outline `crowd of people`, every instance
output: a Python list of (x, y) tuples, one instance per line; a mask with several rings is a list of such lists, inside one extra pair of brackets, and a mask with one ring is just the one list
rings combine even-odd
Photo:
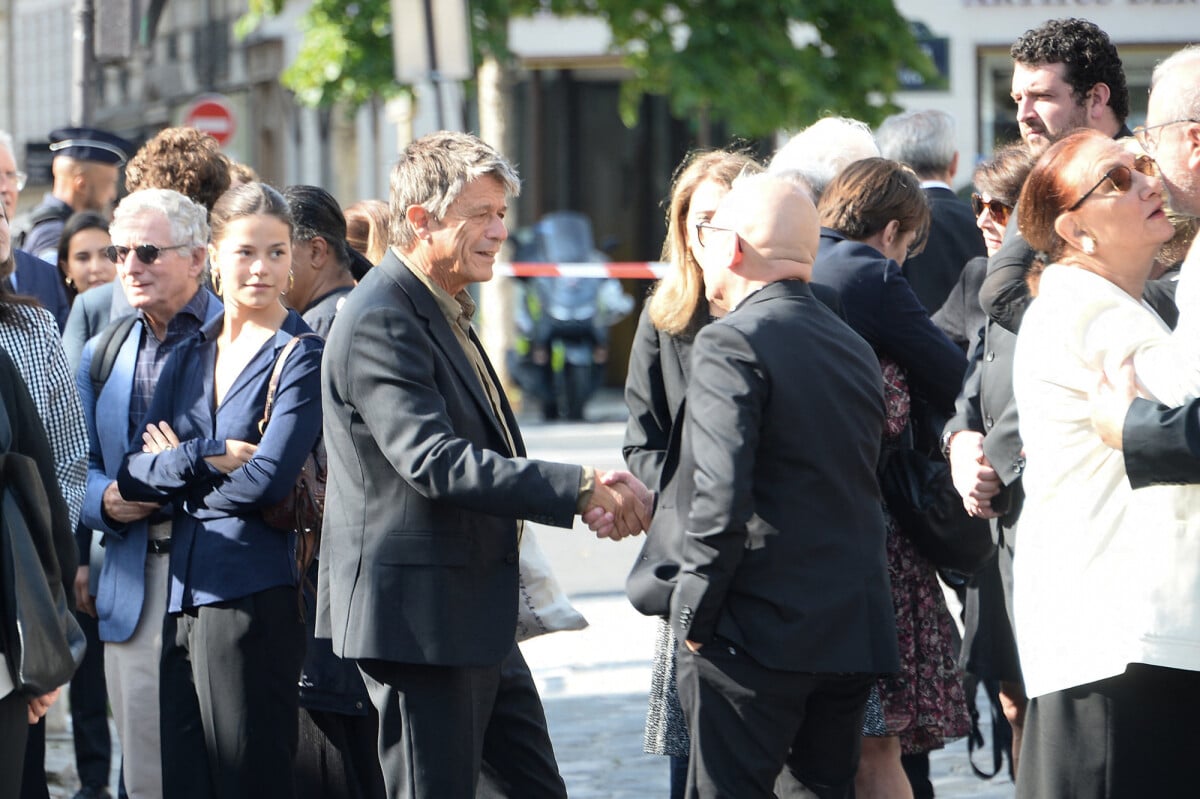
[[(1200, 46), (1186, 47), (1156, 67), (1145, 124), (1131, 132), (1122, 60), (1106, 34), (1087, 20), (1057, 19), (1026, 32), (1013, 46), (1013, 95), (1021, 137), (975, 165), (970, 204), (951, 189), (959, 169), (953, 118), (941, 111), (907, 111), (871, 128), (831, 116), (796, 134), (764, 164), (735, 149), (692, 153), (678, 168), (666, 206), (665, 275), (646, 300), (629, 358), (624, 471), (529, 459), (507, 393), (474, 331), (471, 285), (491, 279), (520, 177), (500, 152), (469, 133), (438, 132), (411, 142), (392, 169), (390, 202), (363, 201), (345, 210), (319, 186), (270, 187), (195, 129), (166, 128), (137, 151), (107, 132), (75, 127), (53, 133), (55, 187), (20, 231), (9, 230), (24, 177), (0, 134), (0, 445), (5, 459), (30, 459), (44, 488), (41, 516), (28, 496), (3, 504), (1, 555), (24, 536), (42, 553), (46, 591), (59, 672), (69, 674), (81, 799), (108, 796), (110, 706), (122, 749), (121, 792), (131, 797), (566, 797), (544, 711), (516, 638), (519, 597), (528, 589), (526, 521), (570, 528), (577, 516), (603, 539), (647, 534), (626, 587), (633, 606), (658, 620), (644, 750), (669, 757), (670, 797), (933, 797), (927, 753), (970, 733), (966, 674), (992, 686), (1012, 734), (1010, 764), (1019, 797), (1189, 796), (1200, 668), (1200, 493), (1200, 282), (1195, 220), (1200, 200)], [(967, 516), (989, 520), (996, 551), (970, 574), (946, 568), (923, 546), (910, 508), (879, 486), (894, 457), (931, 432)], [(37, 641), (8, 634), (18, 609), (11, 586), (1, 586), (0, 797), (46, 797), (43, 714), (59, 695), (28, 655)], [(305, 531), (275, 514), (314, 455), (328, 468), (318, 558), (297, 559)], [(942, 585), (964, 601), (961, 638)], [(127, 192), (107, 215), (122, 163)]]

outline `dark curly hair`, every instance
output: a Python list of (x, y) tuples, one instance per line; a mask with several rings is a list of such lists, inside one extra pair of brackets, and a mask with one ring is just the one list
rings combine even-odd
[(140, 189), (151, 188), (171, 189), (180, 193), (211, 211), (216, 202), (230, 187), (230, 161), (221, 151), (218, 143), (211, 135), (189, 127), (170, 127), (162, 130), (142, 146), (125, 167), (126, 188), (131, 193)]
[(1115, 46), (1104, 31), (1090, 21), (1073, 18), (1048, 21), (1042, 25), (1023, 34), (1012, 46), (1010, 54), (1015, 62), (1026, 65), (1045, 65), (1062, 63), (1066, 66), (1065, 77), (1077, 102), (1081, 103), (1095, 84), (1104, 83), (1109, 87), (1110, 93), (1108, 104), (1119, 122), (1124, 123), (1129, 113), (1128, 89), (1121, 59)]

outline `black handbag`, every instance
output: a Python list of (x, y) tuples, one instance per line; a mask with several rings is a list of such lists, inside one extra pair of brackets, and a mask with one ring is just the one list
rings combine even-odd
[(30, 457), (14, 453), (0, 454), (0, 578), (3, 586), (2, 625), (4, 652), (16, 689), (27, 696), (40, 696), (68, 683), (83, 658), (86, 647), (84, 634), (68, 605), (59, 565), (54, 549), (50, 505), (35, 462)]
[(911, 540), (918, 551), (936, 566), (969, 575), (979, 569), (996, 549), (988, 520), (969, 516), (953, 483), (949, 467), (936, 444), (943, 420), (926, 404), (914, 397), (908, 426), (895, 446), (886, 447), (882, 453), (878, 475), (883, 498), (903, 534)]

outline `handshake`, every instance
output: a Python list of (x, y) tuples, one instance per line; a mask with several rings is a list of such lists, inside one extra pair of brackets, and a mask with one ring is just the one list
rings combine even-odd
[(600, 538), (606, 537), (615, 540), (640, 533), (649, 528), (654, 508), (654, 494), (630, 472), (613, 470), (608, 472), (597, 472), (595, 486), (588, 507), (581, 517), (591, 530)]

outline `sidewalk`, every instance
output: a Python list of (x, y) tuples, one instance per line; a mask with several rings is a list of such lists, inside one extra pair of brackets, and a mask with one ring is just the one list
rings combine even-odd
[[(559, 765), (572, 799), (643, 799), (667, 796), (667, 759), (642, 753), (642, 739), (656, 622), (635, 612), (622, 595), (605, 594), (576, 597), (573, 602), (591, 624), (585, 631), (550, 634), (521, 645), (541, 693)], [(937, 799), (1011, 799), (1015, 789), (1006, 774), (990, 781), (979, 780), (970, 769), (965, 740), (931, 754), (931, 775)], [(990, 724), (984, 725), (984, 736), (990, 741)]]

